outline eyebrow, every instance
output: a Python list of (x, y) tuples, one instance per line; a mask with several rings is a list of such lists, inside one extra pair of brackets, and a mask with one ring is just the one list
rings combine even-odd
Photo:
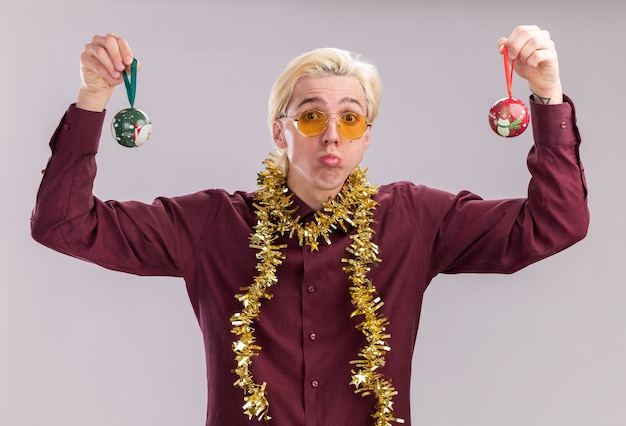
[[(326, 106), (327, 102), (323, 98), (315, 96), (317, 97), (311, 97), (303, 99), (297, 106), (297, 109), (304, 105), (312, 103), (320, 103)], [(339, 102), (339, 104), (354, 104), (358, 105), (362, 110), (363, 108), (360, 102), (356, 99), (351, 97), (343, 97)]]

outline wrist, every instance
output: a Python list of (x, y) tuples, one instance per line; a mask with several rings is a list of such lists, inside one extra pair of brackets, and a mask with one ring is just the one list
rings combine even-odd
[(96, 92), (92, 92), (87, 90), (83, 87), (81, 87), (78, 94), (76, 102), (76, 107), (84, 110), (96, 112), (100, 112), (104, 111), (114, 89), (109, 90), (105, 90)]
[(530, 88), (532, 94), (532, 98), (535, 102), (545, 104), (559, 104), (563, 103), (563, 92), (560, 84), (548, 89), (533, 88), (531, 85)]

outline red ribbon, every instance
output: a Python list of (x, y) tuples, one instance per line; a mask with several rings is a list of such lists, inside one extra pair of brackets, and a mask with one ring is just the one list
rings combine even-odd
[(506, 45), (504, 45), (503, 48), (504, 66), (506, 82), (508, 94), (509, 98), (512, 98), (512, 82), (514, 70), (514, 59), (511, 60), (510, 69), (509, 68), (509, 61), (508, 50)]

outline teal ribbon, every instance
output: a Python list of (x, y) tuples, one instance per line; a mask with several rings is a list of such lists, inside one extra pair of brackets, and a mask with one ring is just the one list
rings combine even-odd
[(134, 103), (136, 91), (136, 83), (137, 65), (137, 61), (138, 60), (134, 59), (130, 67), (130, 81), (126, 72), (123, 73), (123, 77), (126, 89), (127, 95), (131, 108), (134, 108)]

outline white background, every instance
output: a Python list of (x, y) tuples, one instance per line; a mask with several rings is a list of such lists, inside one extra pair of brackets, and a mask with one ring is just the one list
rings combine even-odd
[[(253, 190), (260, 163), (273, 148), (265, 120), (269, 88), (288, 60), (305, 50), (328, 45), (359, 51), (378, 65), (385, 86), (381, 113), (373, 129), (373, 142), (364, 162), (374, 184), (406, 179), (452, 191), (469, 189), (487, 198), (524, 196), (528, 177), (524, 158), (532, 143), (530, 132), (511, 140), (499, 138), (488, 128), (487, 113), (493, 102), (506, 95), (503, 67), (495, 42), (519, 24), (535, 23), (549, 30), (558, 46), (564, 90), (575, 100), (583, 139), (582, 156), (588, 175), (592, 221), (588, 237), (570, 249), (511, 276), (463, 275), (437, 277), (427, 292), (414, 360), (412, 398), (412, 420), (419, 426), (577, 426), (626, 424), (626, 321), (625, 224), (624, 58), (626, 5), (616, 0), (495, 2), (491, 1), (251, 1), (149, 0), (96, 2), (88, 0), (0, 0), (0, 143), (0, 271), (0, 424), (5, 426), (200, 425), (204, 423), (205, 401), (204, 356), (200, 334), (181, 280), (166, 278), (141, 278), (108, 271), (50, 251), (30, 240), (29, 220), (42, 170), (49, 155), (47, 143), (66, 107), (74, 100), (79, 84), (78, 57), (94, 33), (116, 32), (126, 37), (144, 66), (138, 77), (136, 106), (148, 112), (155, 124), (152, 139), (138, 150), (120, 147), (104, 129), (95, 193), (102, 198), (150, 200), (214, 187)], [(107, 117), (128, 105), (123, 87), (114, 94)], [(527, 100), (527, 84), (516, 76), (513, 95)]]

